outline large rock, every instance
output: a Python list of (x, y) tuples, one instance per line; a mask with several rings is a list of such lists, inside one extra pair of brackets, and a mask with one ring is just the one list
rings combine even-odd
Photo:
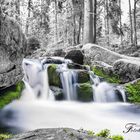
[(67, 53), (65, 57), (66, 59), (70, 59), (71, 60), (75, 63), (83, 65), (81, 64), (83, 64), (84, 56), (81, 50), (72, 50), (68, 52)]
[(15, 84), (16, 83), (22, 79), (21, 64), (24, 57), (28, 55), (28, 51), (29, 52), (31, 53), (30, 48), (27, 47), (27, 42), (26, 38), (19, 25), (16, 21), (11, 18), (7, 16), (2, 13), (0, 13), (0, 89), (8, 87)]
[(31, 140), (110, 140), (108, 139), (99, 137), (90, 135), (87, 131), (76, 130), (68, 128), (52, 128), (48, 129), (41, 129), (33, 131), (28, 132), (21, 134), (19, 134), (10, 139), (11, 140), (28, 140), (26, 139)]
[(126, 59), (131, 60), (140, 61), (140, 58), (130, 57), (116, 53), (105, 48), (95, 44), (87, 44), (83, 46), (82, 51), (83, 51), (85, 56), (84, 59), (84, 63), (87, 64), (92, 64), (94, 62), (98, 61), (102, 61), (110, 65), (113, 65), (114, 62), (120, 59)]
[(122, 82), (125, 83), (132, 81), (138, 78), (140, 78), (140, 61), (134, 61), (125, 59), (121, 59), (117, 61), (116, 61), (113, 66), (113, 72), (118, 75), (119, 75), (119, 78), (120, 76)]
[(23, 58), (26, 54), (28, 50), (27, 49), (27, 42), (25, 36), (22, 31), (18, 23), (12, 19), (7, 16), (3, 15), (5, 14), (0, 14), (0, 89), (3, 88), (8, 87), (14, 84), (18, 81), (22, 79), (21, 68), (20, 66)]
[(93, 101), (93, 92), (92, 85), (88, 83), (83, 83), (81, 84), (77, 84), (77, 94), (78, 100), (84, 102), (88, 102)]

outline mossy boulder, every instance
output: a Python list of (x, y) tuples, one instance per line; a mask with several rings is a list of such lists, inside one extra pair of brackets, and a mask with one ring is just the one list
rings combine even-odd
[(128, 97), (128, 101), (132, 103), (140, 103), (140, 79), (138, 80), (134, 81), (136, 82), (130, 82), (132, 83), (125, 84), (125, 89)]
[(60, 75), (57, 71), (57, 65), (55, 64), (51, 64), (48, 68), (48, 72), (49, 84), (50, 86), (54, 86), (62, 88), (62, 83), (61, 82)]
[(88, 102), (93, 101), (93, 90), (91, 84), (87, 83), (83, 83), (81, 84), (77, 84), (77, 96), (79, 101)]
[(4, 107), (6, 105), (10, 103), (14, 100), (20, 98), (22, 91), (24, 87), (24, 83), (22, 82), (21, 82), (17, 83), (17, 84), (3, 90), (0, 90), (0, 109)]
[(102, 67), (97, 66), (93, 66), (92, 69), (93, 72), (98, 76), (105, 79), (107, 82), (112, 83), (120, 84), (121, 82), (121, 81), (118, 75), (114, 74), (112, 73), (114, 72), (110, 73), (106, 72)]
[(79, 70), (78, 72), (77, 70), (78, 76), (78, 81), (76, 82), (80, 83), (83, 83), (90, 82), (90, 77), (88, 71), (83, 70)]

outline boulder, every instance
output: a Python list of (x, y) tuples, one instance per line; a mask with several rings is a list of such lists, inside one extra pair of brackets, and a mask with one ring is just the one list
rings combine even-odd
[(16, 135), (12, 138), (9, 140), (28, 140), (26, 139), (31, 140), (110, 140), (108, 139), (99, 137), (88, 134), (88, 132), (86, 131), (80, 130), (76, 130), (68, 128), (50, 128), (46, 129), (40, 129), (32, 131), (27, 132), (20, 134)]
[(123, 55), (117, 53), (109, 50), (105, 48), (95, 44), (87, 44), (83, 46), (82, 50), (84, 53), (84, 63), (87, 64), (92, 64), (96, 61), (101, 61), (106, 63), (110, 65), (113, 65), (114, 62), (120, 59), (126, 59), (131, 60), (140, 61), (140, 58), (130, 57)]
[(9, 17), (3, 14), (0, 14), (0, 88), (5, 88), (10, 86), (14, 84), (18, 81), (22, 79), (21, 67), (21, 63), (24, 56), (25, 57), (28, 51), (27, 48), (27, 42), (25, 36), (22, 31), (18, 23)]
[(90, 76), (88, 72), (89, 71), (83, 70), (78, 70), (77, 73), (77, 77), (78, 81), (76, 82), (81, 83), (91, 82), (90, 81)]
[(22, 80), (22, 70), (21, 66), (23, 58), (27, 56), (30, 53), (31, 54), (35, 48), (32, 48), (31, 50), (29, 43), (27, 46), (27, 40), (21, 28), (18, 23), (18, 22), (11, 18), (1, 12), (0, 15), (0, 89), (4, 88), (9, 87), (16, 84), (18, 81)]
[(66, 59), (70, 59), (71, 60), (75, 63), (83, 65), (81, 64), (83, 64), (84, 56), (81, 50), (72, 50), (68, 52), (67, 53), (65, 57)]
[(54, 86), (62, 88), (62, 85), (59, 73), (55, 70), (57, 70), (57, 65), (53, 64), (52, 64), (48, 67), (48, 71), (49, 83), (50, 86)]
[(88, 83), (84, 83), (80, 84), (77, 84), (77, 88), (76, 86), (77, 90), (77, 97), (79, 101), (88, 102), (93, 101), (93, 92), (92, 85)]
[(119, 75), (120, 79), (121, 79), (122, 83), (126, 83), (134, 80), (138, 78), (140, 78), (140, 62), (138, 61), (132, 60), (134, 61), (125, 59), (121, 59), (117, 61), (116, 61), (113, 66), (113, 72), (118, 75)]

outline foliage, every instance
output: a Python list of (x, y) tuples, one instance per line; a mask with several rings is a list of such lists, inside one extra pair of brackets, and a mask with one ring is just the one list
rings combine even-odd
[(111, 132), (107, 129), (105, 129), (100, 132), (95, 135), (97, 136), (107, 138), (109, 137), (110, 133)]
[(103, 78), (110, 83), (120, 83), (121, 82), (118, 75), (112, 74), (110, 75), (106, 73), (105, 72), (103, 69), (99, 68), (98, 69), (95, 65), (92, 69), (94, 73), (98, 76), (99, 76)]
[(0, 140), (4, 140), (8, 139), (12, 137), (12, 135), (8, 134), (0, 134)]
[(109, 138), (113, 140), (124, 140), (124, 138), (122, 136), (118, 135), (112, 135), (111, 137), (110, 132), (110, 130), (106, 129), (103, 130), (95, 135), (97, 136), (107, 138)]
[(90, 130), (87, 131), (88, 136), (92, 137), (93, 136), (96, 134), (92, 131)]
[(9, 89), (5, 91), (1, 91), (4, 93), (1, 93), (0, 98), (0, 109), (4, 107), (4, 106), (8, 104), (14, 100), (19, 98), (21, 96), (21, 92), (22, 92), (24, 86), (23, 82), (19, 82), (18, 84)]
[(137, 82), (133, 84), (127, 84), (125, 88), (125, 89), (128, 94), (128, 100), (133, 103), (140, 103), (140, 81)]
[(124, 140), (124, 138), (122, 136), (118, 135), (114, 135), (110, 137), (112, 140)]

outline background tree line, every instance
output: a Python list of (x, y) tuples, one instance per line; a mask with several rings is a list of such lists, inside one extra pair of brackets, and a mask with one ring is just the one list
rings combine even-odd
[(131, 4), (131, 0), (128, 0), (129, 4), (128, 22), (122, 24), (122, 0), (21, 0), (23, 1), (17, 0), (1, 0), (1, 6), (4, 13), (12, 17), (18, 21), (27, 37), (34, 36), (40, 40), (43, 47), (51, 46), (66, 47), (83, 43), (94, 43), (105, 46), (121, 45), (124, 46), (130, 45), (134, 46), (138, 46), (140, 38), (140, 0), (134, 0), (134, 5)]

